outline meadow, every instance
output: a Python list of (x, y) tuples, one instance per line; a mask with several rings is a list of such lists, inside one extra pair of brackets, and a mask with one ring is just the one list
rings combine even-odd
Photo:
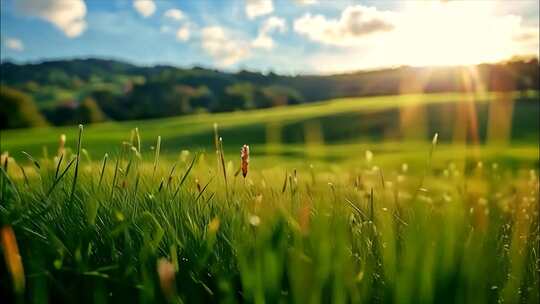
[[(538, 92), (526, 93), (451, 93), (352, 98), (261, 110), (216, 114), (201, 114), (155, 120), (103, 123), (86, 126), (1, 131), (2, 164), (0, 209), (2, 249), (6, 262), (0, 266), (0, 293), (9, 302), (99, 303), (130, 302), (208, 303), (539, 303), (539, 258)], [(249, 167), (243, 172), (240, 151), (244, 144), (250, 146)]]

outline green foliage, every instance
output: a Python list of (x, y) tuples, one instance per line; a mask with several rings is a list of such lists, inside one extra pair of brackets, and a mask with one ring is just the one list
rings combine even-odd
[(79, 107), (79, 122), (84, 124), (88, 124), (92, 123), (101, 122), (106, 120), (106, 116), (100, 108), (94, 99), (90, 97), (86, 97), (82, 102)]
[(279, 106), (299, 104), (304, 102), (302, 95), (296, 90), (289, 87), (283, 86), (279, 86), (275, 85), (266, 87), (262, 90), (264, 95), (270, 100), (272, 106)]
[(45, 126), (47, 123), (36, 107), (31, 97), (14, 89), (2, 85), (0, 88), (0, 129), (17, 128), (23, 128)]
[(231, 111), (245, 109), (251, 109), (255, 107), (255, 88), (252, 84), (248, 83), (239, 83), (227, 87), (225, 91), (226, 91), (226, 99), (220, 103), (219, 111)]
[[(170, 160), (157, 158), (158, 152), (143, 144), (140, 152), (138, 140), (123, 143), (109, 164), (76, 157), (84, 149), (92, 150), (85, 132), (83, 141), (76, 141), (65, 150), (63, 163), (59, 157), (21, 160), (17, 163), (29, 172), (27, 184), (14, 160), (10, 159), (1, 173), (0, 216), (2, 223), (13, 227), (20, 250), (28, 284), (23, 298), (31, 302), (67, 303), (80, 298), (82, 302), (232, 303), (537, 303), (540, 296), (537, 287), (540, 281), (537, 261), (539, 176), (535, 166), (517, 157), (520, 169), (514, 169), (498, 155), (491, 160), (459, 157), (459, 152), (441, 150), (430, 142), (415, 145), (413, 153), (421, 161), (403, 164), (406, 154), (393, 152), (389, 154), (396, 163), (378, 162), (384, 158), (377, 153), (367, 158), (352, 154), (348, 162), (315, 162), (311, 167), (304, 162), (279, 158), (270, 163), (253, 154), (247, 179), (234, 175), (239, 155), (226, 154), (228, 184), (226, 189), (221, 166), (213, 151)], [(6, 302), (14, 302), (10, 272), (2, 270), (0, 289)]]
[(120, 119), (119, 115), (121, 115), (121, 105), (116, 102), (117, 97), (115, 93), (110, 90), (104, 89), (98, 89), (91, 92), (90, 97), (95, 100), (99, 107), (109, 116), (114, 119)]
[[(539, 91), (539, 67), (537, 59), (517, 59), (509, 62), (494, 64), (482, 64), (475, 67), (474, 72), (468, 67), (418, 68), (407, 67), (333, 75), (307, 75), (285, 76), (270, 73), (266, 75), (258, 72), (242, 71), (234, 74), (196, 67), (185, 69), (168, 66), (140, 67), (116, 61), (94, 59), (80, 60), (76, 59), (19, 65), (7, 62), (1, 64), (2, 74), (0, 82), (32, 95), (39, 108), (51, 111), (72, 101), (80, 103), (88, 96), (93, 97), (107, 117), (114, 120), (125, 120), (157, 118), (189, 114), (195, 112), (217, 112), (255, 109), (311, 102), (335, 98), (422, 93), (484, 91)], [(77, 123), (78, 118), (64, 116), (77, 114), (61, 108), (63, 119), (52, 119), (53, 123)]]
[(56, 125), (71, 125), (83, 123), (85, 124), (90, 123), (96, 123), (105, 121), (107, 117), (96, 102), (92, 97), (87, 97), (80, 103), (74, 101), (70, 101), (63, 104), (52, 109), (44, 111), (49, 121), (50, 121)]
[(300, 93), (293, 89), (285, 86), (277, 86), (259, 87), (247, 82), (243, 82), (226, 87), (226, 97), (220, 104), (219, 111), (230, 111), (246, 109), (265, 108), (288, 105), (299, 104), (304, 101)]

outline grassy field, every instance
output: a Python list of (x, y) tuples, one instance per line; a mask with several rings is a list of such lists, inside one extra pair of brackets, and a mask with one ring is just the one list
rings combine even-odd
[[(510, 138), (514, 144), (533, 144), (538, 141), (538, 119), (539, 113), (538, 92), (527, 95), (489, 93), (470, 95), (459, 93), (407, 95), (341, 99), (302, 105), (231, 113), (194, 115), (156, 120), (121, 122), (110, 122), (88, 126), (85, 131), (85, 141), (93, 154), (100, 157), (106, 152), (110, 153), (121, 141), (128, 140), (132, 129), (138, 127), (140, 131), (144, 150), (155, 144), (157, 136), (162, 136), (162, 152), (166, 154), (177, 153), (184, 149), (195, 150), (211, 150), (213, 145), (213, 124), (218, 123), (225, 142), (225, 150), (237, 152), (238, 146), (247, 143), (252, 144), (254, 154), (272, 154), (287, 153), (289, 147), (313, 143), (313, 146), (332, 146), (344, 144), (421, 141), (429, 140), (435, 132), (439, 133), (441, 142), (455, 144), (452, 138), (455, 130), (455, 124), (467, 124), (457, 121), (461, 108), (472, 102), (478, 121), (478, 134), (481, 141), (485, 141), (490, 102), (505, 98), (516, 102), (510, 120), (512, 124)], [(50, 152), (56, 149), (59, 134), (66, 134), (68, 142), (72, 147), (76, 143), (77, 129), (72, 127), (42, 128), (30, 130), (18, 130), (2, 131), (1, 137), (2, 151), (19, 151), (24, 150), (32, 154), (42, 154), (45, 146)], [(419, 112), (412, 122), (404, 125), (400, 123), (402, 117), (410, 110)], [(284, 150), (269, 149), (268, 145), (276, 145)], [(412, 137), (403, 131), (418, 131)], [(310, 133), (315, 133), (312, 140), (308, 137)]]
[[(0, 219), (3, 257), (7, 261), (0, 266), (0, 293), (7, 302), (102, 303), (110, 302), (239, 303), (539, 303), (539, 258), (538, 95), (516, 96), (510, 121), (498, 121), (498, 127), (490, 125), (493, 101), (503, 101), (511, 95), (432, 94), (351, 99), (249, 112), (191, 116), (160, 120), (92, 125), (80, 130), (75, 127), (2, 131), (2, 149), (15, 157), (2, 160)], [(472, 110), (477, 118), (475, 134), (461, 128), (462, 109)], [(240, 170), (240, 147), (249, 143), (252, 151), (246, 178)], [(510, 125), (502, 135), (489, 129)], [(67, 134), (66, 147), (59, 144), (59, 134)]]

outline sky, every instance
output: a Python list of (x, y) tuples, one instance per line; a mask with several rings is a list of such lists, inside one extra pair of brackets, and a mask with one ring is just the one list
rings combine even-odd
[(166, 64), (184, 67), (199, 66), (231, 71), (244, 69), (285, 74), (319, 73), (323, 74), (406, 65), (417, 66), (462, 65), (505, 60), (515, 56), (539, 55), (539, 1), (514, 0), (510, 1), (381, 1), (325, 0), (48, 0), (0, 0), (0, 59), (21, 62), (32, 62), (53, 59), (91, 57), (119, 59), (142, 65)]

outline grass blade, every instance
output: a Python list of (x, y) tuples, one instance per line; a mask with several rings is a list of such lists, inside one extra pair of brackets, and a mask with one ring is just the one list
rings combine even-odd
[(38, 170), (39, 171), (41, 167), (39, 162), (28, 153), (24, 151), (20, 152), (27, 157), (34, 165)]
[(58, 161), (55, 173), (55, 179), (57, 179), (61, 164), (63, 160), (64, 155), (63, 152), (60, 156), (60, 157)]
[(72, 166), (76, 159), (74, 157), (68, 164), (61, 174), (60, 175), (53, 183), (53, 184), (49, 189), (47, 192), (46, 197), (50, 197), (49, 196), (57, 185), (67, 172), (71, 166)]
[(81, 123), (79, 126), (79, 135), (78, 139), (77, 150), (75, 166), (74, 176), (73, 181), (70, 198), (70, 201), (72, 201), (74, 196), (77, 182), (79, 167), (81, 148), (82, 140), (83, 126)]
[(198, 154), (197, 152), (194, 156), (182, 178), (170, 201), (173, 201), (176, 197), (181, 187), (194, 166), (195, 163), (198, 158)]
[(212, 176), (210, 179), (202, 189), (199, 194), (195, 200), (196, 203), (203, 194), (207, 188), (210, 183), (212, 182), (213, 178)]
[(112, 199), (116, 185), (117, 176), (119, 168), (119, 158), (117, 158), (115, 166), (115, 170), (114, 172), (112, 184), (110, 198), (111, 196), (111, 200)]
[(29, 183), (28, 178), (25, 171), (24, 167), (17, 163), (17, 164), (20, 169), (24, 179), (24, 181), (27, 187), (28, 185), (29, 187)]
[(102, 167), (101, 169), (100, 176), (98, 184), (98, 188), (100, 188), (103, 178), (107, 162), (108, 158), (108, 154), (106, 152), (105, 154), (102, 163)]
[(187, 177), (191, 171), (195, 163), (198, 158), (198, 154), (196, 153), (193, 158), (191, 162), (183, 176), (179, 184), (178, 188), (180, 188), (183, 184), (185, 181)]
[(154, 176), (156, 171), (159, 160), (160, 152), (161, 140), (161, 136), (158, 136), (157, 138), (157, 142), (155, 150), (155, 155), (154, 162), (152, 178)]

